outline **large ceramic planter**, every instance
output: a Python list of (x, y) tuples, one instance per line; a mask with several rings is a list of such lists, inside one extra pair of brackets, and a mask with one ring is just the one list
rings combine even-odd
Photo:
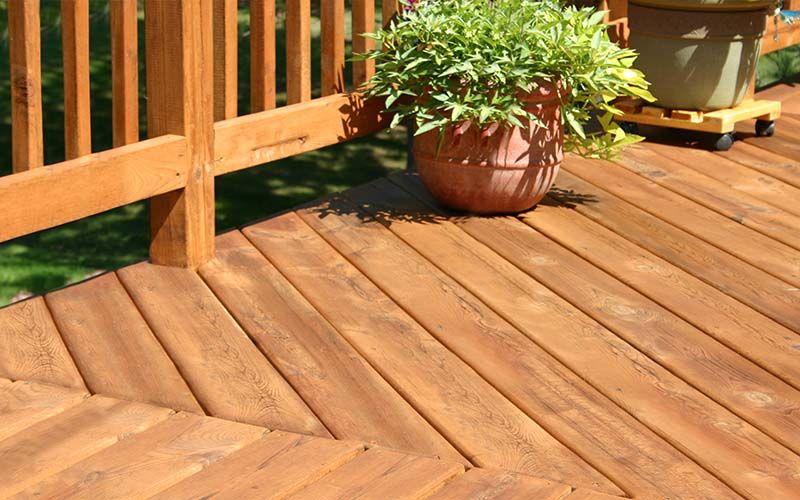
[(644, 72), (651, 85), (650, 90), (661, 106), (674, 109), (712, 110), (736, 106), (743, 100), (754, 74), (766, 23), (767, 10), (773, 0), (631, 0), (629, 5), (630, 47), (640, 52), (635, 66)]
[(524, 97), (526, 108), (541, 120), (543, 126), (528, 121), (526, 128), (512, 127), (498, 127), (481, 130), (474, 126), (448, 128), (444, 133), (439, 150), (439, 131), (432, 131), (415, 138), (413, 151), (417, 169), (425, 185), (439, 202), (451, 208), (476, 213), (513, 213), (530, 209), (543, 198), (552, 185), (563, 158), (563, 133), (560, 114), (562, 97), (553, 84), (544, 84), (536, 91)]

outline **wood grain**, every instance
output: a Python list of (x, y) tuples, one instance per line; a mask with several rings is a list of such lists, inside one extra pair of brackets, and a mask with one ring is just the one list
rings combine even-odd
[(117, 274), (153, 331), (189, 385), (197, 399), (210, 415), (245, 423), (315, 435), (330, 436), (327, 431), (293, 390), (260, 352), (198, 276), (192, 271), (178, 268), (157, 266), (143, 263), (119, 270)]
[[(10, 176), (0, 177), (0, 212), (5, 220), (0, 227), (0, 241), (4, 241), (69, 222), (177, 189), (186, 184), (186, 144), (184, 138), (170, 135), (121, 147)], [(34, 199), (40, 202), (29, 203)]]
[(284, 158), (366, 135), (388, 127), (392, 116), (380, 112), (384, 103), (380, 100), (365, 100), (361, 94), (338, 94), (312, 100), (308, 102), (284, 107), (277, 110), (251, 114), (215, 124), (215, 175), (220, 175)]
[(109, 0), (109, 6), (111, 41), (112, 100), (112, 124), (113, 146), (118, 147), (139, 141), (139, 110), (138, 21), (137, 0)]
[(262, 499), (274, 499), (285, 498), (349, 462), (365, 450), (361, 443), (329, 440), (275, 431), (237, 452), (225, 460), (218, 462), (164, 491), (154, 499), (192, 498), (227, 499), (234, 500), (255, 496)]
[(147, 498), (202, 470), (206, 467), (260, 438), (266, 431), (262, 428), (183, 413), (179, 413), (148, 429), (103, 450), (22, 491), (19, 496), (27, 498), (99, 498), (110, 499)]
[(178, 0), (167, 2), (159, 0), (145, 0), (145, 15), (148, 136), (153, 137), (169, 134), (186, 136), (186, 185), (181, 189), (153, 197), (150, 204), (150, 259), (157, 264), (194, 268), (212, 257), (215, 232), (213, 162), (214, 148), (213, 113), (213, 45), (212, 0)]
[(321, 65), (321, 94), (325, 96), (340, 93), (345, 90), (344, 78), (345, 62), (345, 0), (329, 0), (321, 2), (320, 13), (322, 42)]
[[(375, 49), (375, 44), (374, 40), (361, 36), (365, 33), (370, 33), (375, 31), (375, 2), (372, 0), (352, 0), (351, 15), (352, 13), (352, 50), (354, 54), (359, 54), (368, 52)], [(353, 82), (356, 87), (359, 87), (370, 79), (373, 75), (375, 71), (375, 60), (363, 60), (361, 61), (354, 61), (352, 66), (353, 76)]]
[(249, 0), (250, 14), (250, 62), (251, 114), (275, 108), (276, 103), (276, 79), (275, 0)]
[[(541, 305), (546, 295), (536, 294), (531, 282), (513, 281), (498, 272), (499, 260), (470, 265), (475, 259), (466, 259), (463, 251), (449, 250), (421, 238), (415, 241), (415, 248), (433, 260), (433, 255), (426, 245), (448, 255), (449, 259), (436, 258), (435, 263), (499, 312), (572, 370), (652, 429), (739, 492), (753, 495), (766, 494), (791, 496), (790, 492), (796, 479), (791, 472), (798, 457), (703, 395), (582, 314), (565, 308), (557, 314)], [(566, 223), (571, 233), (584, 234), (582, 227), (578, 230)], [(486, 286), (487, 275), (498, 282), (495, 286)], [(568, 316), (569, 322), (556, 324), (558, 316)], [(530, 218), (541, 217), (540, 212), (545, 207), (539, 206)], [(595, 247), (595, 251), (611, 260), (610, 254)]]
[[(321, 238), (295, 214), (287, 214), (247, 228), (243, 232), (368, 361), (435, 427), (474, 464), (524, 472), (566, 482), (574, 481), (616, 492), (617, 488), (555, 439), (432, 337)], [(353, 252), (344, 252), (351, 258)]]
[(459, 500), (466, 499), (497, 500), (511, 500), (521, 498), (525, 498), (541, 500), (559, 500), (571, 493), (572, 489), (567, 485), (523, 475), (478, 469), (471, 469), (444, 486), (441, 490), (431, 497), (431, 500)]
[(10, 66), (12, 166), (15, 173), (21, 172), (40, 167), (44, 164), (43, 146), (41, 74), (40, 9), (40, 0), (19, 0), (8, 3), (8, 37)]
[(238, 95), (238, 0), (214, 0), (214, 10), (213, 14), (214, 32), (214, 120), (217, 121), (237, 117)]
[(727, 159), (723, 156), (714, 154), (710, 152), (691, 148), (683, 148), (655, 143), (647, 143), (646, 147), (656, 153), (678, 161), (684, 166), (721, 182), (730, 188), (759, 199), (769, 204), (794, 215), (800, 215), (800, 207), (796, 202), (800, 197), (800, 189), (770, 176), (763, 174)]
[[(791, 286), (693, 236), (670, 225), (594, 186), (565, 172), (559, 178), (554, 198), (637, 245), (646, 249), (716, 288), (724, 294), (734, 297), (795, 331), (800, 330), (800, 300), (791, 291)], [(738, 324), (737, 307), (730, 309), (730, 320), (717, 311), (717, 305), (709, 305), (709, 314), (691, 314), (694, 310), (684, 312), (677, 299), (665, 303), (687, 321), (696, 325), (736, 351), (788, 381), (796, 387), (800, 387), (800, 374), (796, 362), (800, 337), (784, 328), (761, 320), (750, 328)], [(650, 294), (647, 287), (640, 290), (654, 297), (661, 295), (654, 283)], [(592, 201), (570, 204), (569, 200), (583, 197)]]
[(89, 0), (61, 0), (61, 20), (63, 65), (65, 154), (67, 159), (77, 158), (91, 153), (90, 69), (89, 52)]
[(464, 458), (399, 395), (341, 336), (241, 233), (234, 231), (217, 238), (217, 258), (200, 268), (200, 274), (245, 330), (337, 439), (352, 439), (464, 462)]
[(15, 380), (26, 380), (43, 382), (74, 388), (85, 389), (84, 382), (63, 342), (42, 297), (37, 297), (0, 309), (0, 376)]
[(285, 22), (286, 38), (286, 86), (287, 104), (294, 104), (309, 101), (311, 97), (311, 0), (286, 0), (286, 18)]
[(426, 498), (451, 479), (463, 473), (464, 469), (462, 465), (428, 458), (411, 456), (379, 448), (373, 448), (289, 498), (315, 500), (353, 498), (393, 498), (399, 500), (406, 500)]
[(794, 249), (666, 189), (618, 165), (606, 162), (597, 163), (569, 155), (562, 166), (567, 171), (623, 199), (641, 209), (752, 264), (795, 287), (800, 287), (800, 254)]
[(628, 169), (666, 188), (692, 200), (735, 221), (794, 248), (800, 251), (800, 217), (784, 211), (770, 204), (727, 186), (723, 183), (688, 168), (668, 157), (662, 155), (646, 146), (635, 146), (628, 149), (625, 155), (618, 163)]
[(0, 494), (5, 498), (71, 466), (103, 449), (149, 428), (168, 417), (172, 410), (110, 399), (94, 395), (85, 401), (35, 425), (28, 427), (25, 432), (13, 436), (0, 442), (0, 466), (4, 479), (0, 484)]
[(89, 395), (84, 391), (79, 389), (65, 388), (47, 384), (23, 381), (12, 382), (0, 378), (0, 441), (8, 438), (43, 420), (58, 414), (84, 401)]
[(735, 146), (728, 151), (714, 153), (716, 154), (750, 168), (764, 174), (771, 176), (795, 187), (800, 189), (800, 161), (782, 156), (756, 147), (750, 144), (743, 142), (738, 142)]
[(115, 274), (109, 273), (76, 285), (48, 294), (46, 300), (58, 328), (89, 388), (93, 393), (203, 414), (202, 410), (175, 366), (149, 328)]

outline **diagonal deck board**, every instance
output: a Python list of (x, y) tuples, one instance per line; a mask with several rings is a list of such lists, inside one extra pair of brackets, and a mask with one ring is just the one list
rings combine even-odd
[(200, 274), (248, 333), (337, 438), (371, 442), (398, 449), (406, 449), (463, 462), (463, 457), (400, 396), (339, 334), (246, 239), (240, 232), (234, 231), (217, 238), (217, 258), (200, 269)]
[[(725, 489), (692, 464), (687, 462), (666, 443), (618, 410), (612, 403), (564, 368), (525, 336), (441, 274), (439, 270), (425, 264), (408, 249), (391, 243), (392, 238), (380, 237), (386, 231), (347, 228), (341, 223), (328, 222), (321, 230), (326, 237), (332, 234), (346, 241), (354, 262), (429, 329), (446, 345), (591, 464), (601, 468), (607, 476), (634, 495), (682, 497), (697, 491), (701, 483), (711, 496), (726, 496)], [(570, 307), (489, 251), (482, 251), (470, 238), (446, 221), (435, 221), (430, 224), (415, 222), (412, 214), (419, 212), (420, 205), (382, 183), (375, 191), (359, 189), (348, 192), (359, 204), (377, 210), (404, 214), (387, 222), (388, 227), (410, 245), (458, 279), (463, 276), (447, 267), (475, 269), (474, 275), (482, 288), (502, 302), (483, 299), (496, 310), (511, 307), (525, 319), (547, 314), (549, 321), (536, 323), (543, 336), (562, 335), (576, 326), (583, 328)], [(394, 256), (414, 270), (402, 274), (386, 258), (382, 262), (386, 275), (370, 263), (378, 259), (378, 252)], [(416, 298), (406, 281), (437, 291)], [(456, 307), (455, 301), (463, 305), (465, 312), (447, 314)], [(656, 471), (670, 470), (669, 474), (660, 477)], [(483, 266), (492, 266), (493, 274), (486, 273)], [(402, 220), (407, 213), (412, 221)], [(340, 211), (353, 212), (341, 206)], [(436, 304), (426, 309), (425, 303)], [(626, 456), (625, 460), (609, 459)]]
[(51, 475), (59, 472), (105, 448), (149, 428), (168, 417), (172, 412), (171, 410), (95, 396), (85, 401), (34, 425), (0, 442), (0, 468), (4, 479), (0, 483), (0, 495), (4, 498), (20, 491)]
[(656, 153), (677, 161), (684, 166), (723, 183), (735, 192), (740, 192), (757, 198), (763, 202), (781, 209), (796, 216), (800, 215), (800, 206), (797, 202), (800, 198), (800, 189), (773, 177), (739, 164), (721, 155), (716, 155), (710, 152), (691, 148), (682, 148), (672, 145), (649, 142), (642, 146)]
[(517, 498), (535, 498), (543, 500), (560, 500), (567, 496), (571, 493), (571, 489), (560, 484), (533, 478), (503, 474), (480, 469), (473, 469), (449, 483), (431, 497), (431, 500), (457, 500), (470, 499), (493, 500), (511, 500)]
[[(559, 178), (558, 186), (566, 190), (554, 193), (553, 198), (632, 242), (753, 308), (796, 332), (800, 330), (800, 295), (791, 293), (792, 286), (669, 224), (566, 172)], [(762, 324), (750, 327), (740, 325), (738, 317), (722, 318), (719, 312), (709, 311), (710, 315), (682, 313), (682, 308), (671, 308), (675, 313), (709, 333), (733, 349), (744, 354), (767, 370), (775, 372), (800, 389), (800, 367), (796, 363), (799, 338), (784, 328)], [(654, 286), (653, 296), (660, 295)], [(585, 202), (572, 200), (585, 197)]]
[(566, 171), (623, 199), (639, 208), (716, 246), (795, 286), (800, 288), (800, 252), (788, 246), (664, 188), (618, 165), (605, 162), (598, 163), (569, 156), (563, 166)]
[(796, 188), (800, 188), (800, 161), (772, 153), (747, 143), (739, 142), (735, 147), (725, 152), (717, 152), (714, 154), (730, 160), (764, 174), (771, 176), (784, 182)]
[[(791, 471), (800, 465), (798, 457), (724, 409), (720, 407), (650, 360), (579, 314), (560, 312), (552, 306), (549, 311), (540, 306), (547, 296), (529, 282), (522, 285), (505, 276), (499, 263), (486, 263), (477, 258), (466, 258), (464, 248), (433, 242), (434, 232), (414, 238), (413, 247), (455, 278), (556, 357), (644, 423), (702, 464), (710, 468), (722, 479), (741, 492), (782, 495), (789, 498), (797, 480)], [(406, 279), (425, 286), (438, 305), (447, 304), (447, 295), (433, 291), (454, 289), (445, 276), (413, 256), (401, 246), (392, 243), (389, 235), (377, 225), (352, 223), (354, 217), (318, 217), (318, 221), (329, 221), (324, 235), (372, 279), (408, 310), (423, 310)], [(493, 270), (492, 278), (501, 284), (486, 284), (488, 270)], [(568, 323), (557, 323), (555, 316), (567, 316), (572, 320)], [(404, 263), (408, 270), (403, 277), (397, 263)], [(742, 477), (743, 467), (752, 468), (753, 474)], [(425, 318), (436, 318), (435, 311), (425, 310)], [(604, 369), (593, 369), (592, 361), (601, 363)], [(757, 476), (763, 473), (772, 477), (765, 481)], [(484, 315), (480, 322), (490, 322)], [(379, 255), (392, 256), (380, 260)], [(416, 228), (427, 226), (408, 224)], [(735, 448), (735, 453), (725, 454)]]
[(287, 214), (244, 229), (245, 234), (287, 277), (307, 298), (407, 400), (474, 464), (528, 473), (557, 480), (561, 477), (577, 477), (590, 488), (617, 491), (614, 486), (541, 428), (454, 355), (441, 345), (323, 240), (295, 214)]
[(0, 376), (16, 380), (30, 380), (77, 388), (85, 388), (84, 383), (54, 324), (43, 298), (37, 297), (0, 309)]
[(759, 199), (725, 185), (725, 184), (685, 166), (669, 157), (663, 155), (645, 145), (637, 145), (631, 147), (618, 164), (674, 192), (692, 200), (735, 221), (794, 248), (800, 250), (800, 217), (784, 211)]
[(212, 416), (273, 428), (329, 437), (328, 432), (289, 385), (260, 352), (196, 273), (190, 270), (143, 264), (139, 264), (119, 270), (118, 275), (153, 330), (189, 384), (198, 400)]
[[(445, 463), (422, 457), (416, 457), (381, 449), (372, 449), (313, 484), (291, 496), (292, 500), (332, 500), (350, 498), (394, 498), (400, 500), (412, 500), (425, 498), (440, 488), (448, 481), (464, 472), (463, 465), (452, 463)], [(415, 487), (409, 489), (408, 484), (413, 482)]]
[(226, 460), (222, 460), (191, 476), (160, 493), (155, 498), (166, 500), (177, 498), (207, 498), (236, 500), (255, 495), (262, 499), (284, 498), (317, 481), (350, 461), (365, 450), (362, 444), (350, 441), (333, 441), (275, 431), (264, 438), (249, 445)]
[(77, 285), (48, 294), (45, 299), (63, 338), (91, 391), (107, 396), (150, 403), (161, 406), (203, 414), (202, 410), (175, 366), (151, 331), (114, 273), (108, 273)]
[(89, 395), (83, 390), (60, 387), (23, 381), (18, 381), (13, 383), (0, 378), (0, 441), (5, 439), (41, 421), (58, 414), (84, 401)]
[(103, 450), (55, 474), (20, 492), (20, 497), (37, 498), (146, 498), (196, 473), (212, 463), (260, 438), (266, 432), (263, 428), (206, 418), (187, 413), (178, 413), (150, 428)]

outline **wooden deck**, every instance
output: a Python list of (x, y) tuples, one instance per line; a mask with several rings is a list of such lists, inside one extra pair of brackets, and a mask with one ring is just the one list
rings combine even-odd
[[(23, 382), (0, 381), (0, 463), (15, 463), (23, 449), (31, 465), (18, 465), (1, 487), (29, 493), (101, 485), (129, 466), (158, 478), (147, 492), (195, 499), (224, 487), (224, 496), (261, 496), (265, 483), (280, 477), (293, 485), (272, 496), (351, 498), (366, 484), (365, 497), (419, 497), (470, 498), (470, 488), (487, 487), (485, 498), (502, 497), (502, 488), (545, 487), (541, 494), (504, 493), (510, 498), (587, 498), (601, 494), (638, 498), (798, 498), (800, 487), (800, 86), (782, 85), (763, 94), (785, 102), (775, 137), (745, 139), (723, 154), (656, 142), (635, 146), (617, 164), (568, 157), (549, 200), (519, 217), (467, 217), (439, 212), (414, 175), (396, 175), (217, 237), (217, 258), (196, 271), (140, 263), (0, 310), (0, 378), (56, 384), (72, 391)], [(258, 472), (255, 464), (279, 449), (298, 453)], [(248, 470), (241, 483), (230, 483), (234, 471)], [(302, 457), (307, 444), (314, 452), (320, 463)], [(181, 435), (199, 436), (187, 445)]]

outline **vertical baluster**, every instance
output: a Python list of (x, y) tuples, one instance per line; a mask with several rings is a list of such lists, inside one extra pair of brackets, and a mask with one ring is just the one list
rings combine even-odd
[(213, 0), (146, 0), (145, 21), (148, 106), (147, 110), (148, 134), (152, 137), (168, 134), (178, 134), (187, 137), (187, 182), (186, 187), (151, 199), (151, 235), (150, 254), (152, 262), (159, 264), (194, 268), (213, 257), (214, 249), (213, 94)]
[(287, 103), (292, 104), (311, 100), (311, 70), (310, 66), (311, 54), (311, 43), (310, 22), (311, 18), (310, 5), (310, 0), (286, 0), (286, 50), (287, 62)]
[(216, 121), (237, 117), (237, 93), (238, 79), (237, 75), (238, 67), (237, 59), (238, 55), (237, 48), (238, 41), (237, 0), (214, 0), (214, 117)]
[(112, 120), (113, 146), (117, 147), (139, 141), (138, 65), (137, 0), (110, 0), (111, 51), (112, 73)]
[[(352, 47), (354, 53), (363, 53), (374, 49), (375, 45), (373, 40), (363, 37), (362, 33), (373, 32), (375, 29), (375, 15), (374, 0), (352, 0)], [(353, 62), (353, 81), (355, 86), (358, 87), (371, 78), (374, 73), (374, 60), (366, 60)]]
[(344, 91), (345, 45), (344, 20), (344, 0), (323, 0), (321, 6), (322, 54), (321, 58), (322, 80), (322, 95), (330, 95)]
[(89, 11), (88, 0), (61, 0), (64, 97), (64, 126), (66, 159), (71, 159), (91, 153), (90, 87), (89, 46)]
[(250, 0), (250, 51), (251, 91), (251, 112), (256, 112), (274, 108), (276, 104), (276, 89), (275, 83), (276, 65), (275, 24), (275, 0)]
[(41, 88), (40, 31), (39, 0), (15, 0), (7, 3), (10, 57), (12, 138), (12, 166), (15, 173), (43, 166), (42, 113)]
[(382, 0), (382, 17), (381, 19), (383, 26), (387, 26), (390, 21), (395, 14), (399, 11), (399, 4), (398, 0)]

